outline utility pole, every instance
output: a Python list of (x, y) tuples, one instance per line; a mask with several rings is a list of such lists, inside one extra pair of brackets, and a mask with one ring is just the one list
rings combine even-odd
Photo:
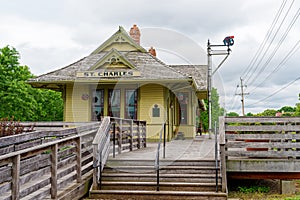
[[(245, 98), (244, 97), (245, 95), (249, 95), (249, 93), (245, 93), (244, 90), (245, 87), (248, 87), (245, 85), (243, 85), (243, 80), (240, 76), (241, 85), (240, 83), (241, 91), (241, 93), (240, 94), (236, 94), (236, 95), (240, 95), (241, 96), (242, 108), (242, 115), (245, 116), (244, 106), (245, 102)], [(239, 85), (238, 86), (239, 88)]]
[[(234, 36), (227, 36), (223, 41), (224, 44), (218, 45), (212, 45), (208, 39), (207, 47), (208, 65), (208, 79), (207, 83), (208, 97), (208, 109), (209, 131), (209, 139), (213, 138), (212, 137), (212, 99), (211, 95), (212, 87), (212, 77), (215, 73), (218, 70), (228, 57), (230, 53), (231, 49), (228, 47), (231, 46), (235, 43), (234, 42), (233, 40)], [(226, 55), (225, 57), (220, 63), (217, 68), (213, 71), (212, 70), (212, 56), (214, 55)], [(217, 48), (222, 48), (227, 47), (227, 50), (222, 49), (216, 50), (212, 50), (212, 47)]]

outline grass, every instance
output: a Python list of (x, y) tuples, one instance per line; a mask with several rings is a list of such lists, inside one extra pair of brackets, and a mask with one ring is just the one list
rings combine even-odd
[(278, 188), (278, 181), (271, 180), (267, 181), (256, 181), (252, 181), (246, 180), (248, 181), (234, 180), (236, 181), (231, 181), (229, 185), (229, 192), (228, 197), (233, 199), (246, 200), (300, 200), (300, 192), (299, 190), (300, 180), (296, 180), (296, 194), (279, 194)]

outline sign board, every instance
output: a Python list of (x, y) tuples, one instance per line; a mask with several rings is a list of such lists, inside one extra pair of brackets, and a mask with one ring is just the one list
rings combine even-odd
[(140, 76), (140, 72), (139, 71), (135, 71), (131, 70), (132, 71), (89, 71), (77, 72), (76, 77), (85, 78), (108, 77), (135, 77)]

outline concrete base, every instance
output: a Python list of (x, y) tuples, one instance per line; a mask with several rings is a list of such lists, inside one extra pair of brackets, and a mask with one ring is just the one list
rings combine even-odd
[(295, 194), (296, 190), (295, 182), (291, 180), (281, 180), (280, 182), (281, 190), (281, 194)]

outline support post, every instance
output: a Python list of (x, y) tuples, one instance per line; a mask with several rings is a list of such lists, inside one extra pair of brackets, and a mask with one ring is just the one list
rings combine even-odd
[(58, 157), (58, 145), (56, 142), (51, 148), (51, 198), (56, 199), (57, 199), (57, 190), (58, 192), (57, 183), (57, 173)]
[(81, 151), (82, 147), (81, 149), (81, 137), (78, 137), (76, 140), (76, 163), (77, 179), (77, 183), (83, 182), (82, 181), (82, 175), (81, 164), (82, 160)]
[(115, 145), (116, 135), (116, 124), (117, 123), (113, 122), (113, 158), (115, 158), (115, 147), (116, 143)]
[(20, 160), (20, 154), (19, 154), (15, 156), (14, 155), (12, 162), (12, 194), (12, 200), (19, 200), (20, 198), (19, 192), (20, 192)]

